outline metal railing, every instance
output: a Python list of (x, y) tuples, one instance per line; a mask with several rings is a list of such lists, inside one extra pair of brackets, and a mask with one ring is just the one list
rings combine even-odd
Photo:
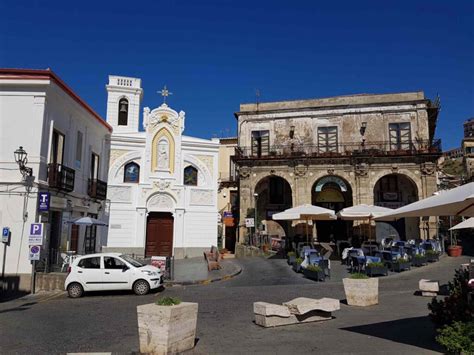
[(293, 144), (275, 145), (267, 147), (263, 147), (257, 152), (255, 148), (249, 147), (236, 147), (235, 154), (235, 158), (267, 159), (276, 158), (315, 157), (336, 157), (359, 156), (398, 156), (434, 153), (441, 154), (441, 140), (438, 139), (431, 142), (427, 140), (419, 140), (395, 143), (388, 141), (368, 142), (364, 141), (358, 142), (349, 142), (331, 145)]
[(69, 192), (74, 191), (75, 173), (74, 169), (69, 168), (61, 164), (50, 163), (48, 166), (48, 183), (50, 187)]
[(102, 181), (98, 179), (89, 179), (88, 182), (88, 195), (93, 198), (100, 200), (104, 200), (106, 199), (107, 187), (107, 183)]

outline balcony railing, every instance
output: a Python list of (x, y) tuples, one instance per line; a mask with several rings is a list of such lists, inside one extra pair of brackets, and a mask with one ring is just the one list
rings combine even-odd
[(74, 190), (75, 174), (74, 169), (69, 168), (61, 164), (56, 164), (50, 163), (52, 164), (48, 164), (48, 183), (51, 188), (56, 188), (63, 191), (70, 192)]
[(100, 200), (104, 200), (106, 199), (107, 187), (107, 183), (102, 181), (98, 179), (89, 179), (88, 182), (88, 195), (93, 198)]
[(300, 145), (296, 144), (276, 145), (267, 148), (263, 147), (257, 152), (255, 148), (249, 147), (236, 147), (235, 156), (236, 159), (260, 159), (308, 157), (329, 157), (372, 156), (400, 156), (424, 154), (441, 154), (441, 142), (439, 139), (432, 142), (425, 140), (421, 140), (397, 143), (387, 141), (371, 142), (343, 143), (336, 145), (323, 146), (319, 145)]

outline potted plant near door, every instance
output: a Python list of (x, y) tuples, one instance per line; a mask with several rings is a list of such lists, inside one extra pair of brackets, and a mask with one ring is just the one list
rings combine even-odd
[(454, 234), (452, 231), (451, 238), (451, 244), (448, 246), (447, 251), (449, 256), (452, 257), (457, 257), (461, 256), (462, 252), (462, 246), (457, 245), (457, 239), (455, 235), (455, 231)]
[(139, 333), (140, 353), (165, 354), (172, 354), (179, 353), (193, 348), (195, 343), (198, 308), (198, 303), (181, 302), (178, 298), (164, 297), (151, 304), (141, 305), (137, 306), (137, 312)]
[(323, 270), (320, 266), (316, 265), (308, 265), (307, 267), (303, 269), (303, 273), (305, 277), (313, 280), (320, 281), (324, 281), (325, 279), (325, 274)]
[(287, 253), (287, 262), (290, 266), (291, 265), (295, 262), (296, 258), (296, 253), (293, 251), (291, 251)]
[(344, 278), (343, 281), (344, 289), (348, 305), (355, 306), (369, 306), (378, 304), (378, 292), (379, 278), (370, 278), (364, 274), (356, 273), (352, 274), (350, 278)]
[(294, 263), (292, 265), (294, 271), (298, 273), (301, 272), (301, 265), (303, 261), (303, 259), (299, 257), (297, 258), (296, 258)]

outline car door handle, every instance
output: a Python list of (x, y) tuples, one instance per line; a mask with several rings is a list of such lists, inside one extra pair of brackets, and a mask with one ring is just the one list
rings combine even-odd
[(78, 271), (78, 273), (84, 273), (82, 271)]
[(110, 272), (105, 272), (105, 274), (110, 274)]

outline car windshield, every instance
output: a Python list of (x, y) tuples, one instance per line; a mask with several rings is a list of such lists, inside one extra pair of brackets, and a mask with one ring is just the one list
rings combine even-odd
[(127, 255), (121, 255), (119, 256), (133, 266), (137, 267), (141, 267), (146, 265), (140, 262), (134, 259)]

